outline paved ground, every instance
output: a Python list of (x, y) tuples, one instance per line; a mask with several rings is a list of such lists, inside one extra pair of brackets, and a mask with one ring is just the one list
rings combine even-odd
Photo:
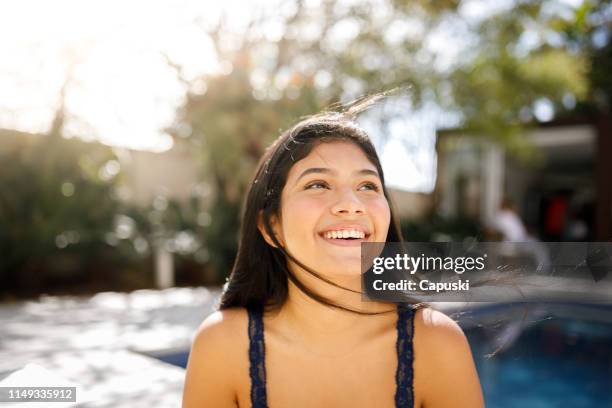
[[(167, 350), (188, 350), (194, 332), (202, 320), (214, 310), (220, 291), (201, 288), (173, 288), (159, 291), (143, 290), (130, 293), (101, 293), (91, 297), (44, 297), (40, 301), (11, 304), (0, 304), (0, 382), (14, 381), (24, 377), (42, 382), (71, 383), (79, 386), (79, 407), (180, 407), (184, 369), (150, 358), (146, 353)], [(25, 408), (25, 403), (18, 403), (18, 407)], [(20, 372), (26, 366), (28, 371)]]
[[(12, 304), (0, 304), (0, 386), (12, 385), (31, 386), (43, 385), (52, 386), (68, 385), (77, 386), (78, 403), (60, 406), (97, 407), (180, 407), (184, 377), (184, 370), (151, 357), (149, 354), (188, 350), (195, 330), (204, 318), (214, 310), (220, 291), (201, 288), (173, 288), (164, 290), (142, 290), (129, 293), (102, 293), (89, 297), (44, 297), (39, 300)], [(33, 404), (18, 403), (13, 406), (20, 408), (49, 406), (41, 403)], [(0, 402), (0, 407), (10, 406)]]
[[(78, 404), (52, 406), (107, 407), (162, 407), (180, 407), (185, 370), (150, 357), (161, 352), (188, 351), (191, 338), (201, 321), (214, 310), (220, 291), (201, 288), (174, 288), (165, 290), (143, 290), (130, 293), (101, 293), (91, 297), (44, 297), (39, 300), (12, 304), (0, 304), (0, 385), (54, 385), (73, 385), (78, 387)], [(440, 303), (433, 306), (455, 317), (464, 328), (473, 324), (474, 317), (463, 312), (458, 314), (452, 313), (466, 309), (463, 303)], [(50, 405), (17, 403), (16, 408), (37, 407)], [(470, 305), (472, 310), (486, 304)], [(0, 408), (9, 406), (0, 402)]]

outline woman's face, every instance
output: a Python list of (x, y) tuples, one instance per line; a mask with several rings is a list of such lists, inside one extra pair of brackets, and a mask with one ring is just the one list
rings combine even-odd
[(324, 276), (359, 275), (361, 267), (361, 242), (382, 242), (386, 241), (390, 220), (390, 209), (382, 188), (381, 180), (374, 164), (369, 161), (363, 151), (355, 143), (343, 141), (321, 143), (314, 147), (308, 156), (296, 163), (289, 171), (287, 181), (281, 195), (281, 220), (272, 224), (281, 243), (295, 258)]

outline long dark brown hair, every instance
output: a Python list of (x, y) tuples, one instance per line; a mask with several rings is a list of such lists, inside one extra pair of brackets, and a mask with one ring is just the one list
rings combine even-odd
[[(380, 177), (384, 194), (389, 204), (391, 215), (387, 238), (387, 242), (399, 242), (403, 240), (388, 192), (385, 186), (383, 171), (376, 151), (367, 133), (355, 123), (355, 116), (375, 103), (382, 95), (368, 97), (356, 102), (342, 112), (324, 112), (302, 120), (281, 134), (266, 150), (258, 165), (256, 173), (251, 183), (244, 203), (237, 257), (221, 298), (220, 309), (235, 307), (258, 307), (275, 308), (283, 305), (288, 296), (288, 280), (292, 281), (298, 289), (311, 298), (328, 306), (348, 311), (361, 313), (333, 301), (315, 292), (298, 279), (287, 266), (287, 260), (291, 260), (315, 277), (329, 284), (351, 292), (352, 290), (338, 285), (322, 276), (296, 259), (281, 246), (273, 232), (270, 221), (273, 216), (280, 217), (281, 201), (281, 193), (285, 185), (289, 171), (295, 163), (307, 156), (317, 144), (338, 141), (349, 141), (361, 148), (367, 158), (376, 168)], [(257, 227), (260, 214), (263, 227), (276, 246), (269, 245)]]

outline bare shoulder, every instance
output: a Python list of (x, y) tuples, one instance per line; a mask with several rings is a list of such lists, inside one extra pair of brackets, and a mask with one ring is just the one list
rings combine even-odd
[(222, 407), (236, 407), (237, 391), (241, 386), (242, 380), (247, 369), (248, 343), (247, 325), (248, 317), (245, 309), (236, 308), (216, 312), (208, 316), (200, 325), (194, 335), (186, 371), (185, 384), (183, 396), (183, 407), (209, 406)]
[(437, 408), (462, 406), (483, 407), (484, 405), (480, 384), (469, 343), (462, 329), (451, 317), (440, 311), (428, 307), (417, 310), (414, 317), (415, 381), (415, 386), (420, 392), (421, 400), (425, 406)]
[[(248, 320), (247, 310), (243, 308), (233, 308), (215, 312), (208, 316), (199, 326), (194, 335), (192, 343), (192, 353), (194, 357), (206, 358), (208, 361), (215, 362), (217, 361), (223, 364), (218, 370), (228, 370), (241, 363), (244, 355), (246, 355), (248, 347), (248, 334), (247, 330)], [(227, 363), (236, 363), (231, 365)]]
[(467, 345), (467, 340), (463, 331), (459, 325), (454, 320), (444, 313), (429, 307), (416, 310), (414, 325), (417, 334), (427, 339), (427, 344), (432, 345), (439, 345), (443, 343), (450, 347), (459, 347)]
[(193, 344), (202, 343), (209, 343), (209, 346), (216, 345), (222, 348), (231, 347), (235, 342), (239, 342), (240, 338), (246, 336), (246, 331), (248, 318), (246, 310), (242, 308), (233, 308), (214, 312), (205, 318), (198, 328), (193, 339)]
[(450, 317), (441, 311), (426, 307), (416, 311), (414, 319), (415, 344), (420, 350), (423, 355), (427, 355), (429, 366), (440, 365), (448, 366), (449, 361), (458, 361), (464, 364), (472, 363), (472, 357), (470, 347), (467, 339), (461, 327)]

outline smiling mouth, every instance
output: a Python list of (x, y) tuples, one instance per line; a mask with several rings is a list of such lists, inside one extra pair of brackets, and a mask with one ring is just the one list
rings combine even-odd
[(335, 231), (331, 232), (319, 233), (318, 235), (322, 238), (333, 243), (341, 243), (358, 242), (367, 241), (371, 235), (370, 233), (366, 233), (361, 231)]

